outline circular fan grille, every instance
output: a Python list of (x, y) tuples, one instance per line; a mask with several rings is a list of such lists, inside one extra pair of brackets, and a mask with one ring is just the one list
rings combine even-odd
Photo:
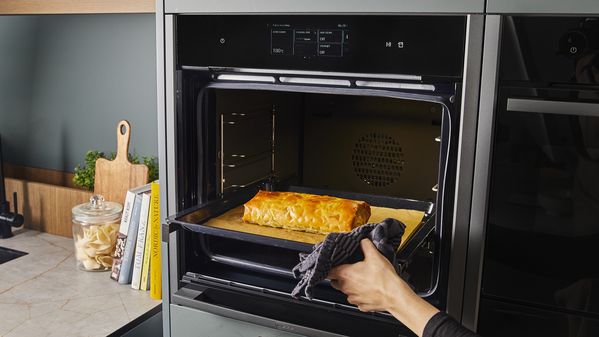
[(404, 162), (402, 149), (400, 145), (395, 139), (388, 135), (383, 133), (372, 132), (365, 135), (358, 140), (355, 145), (353, 150), (352, 159), (353, 167), (356, 174), (360, 179), (370, 185), (378, 187), (385, 187), (395, 182), (400, 176), (403, 169)]

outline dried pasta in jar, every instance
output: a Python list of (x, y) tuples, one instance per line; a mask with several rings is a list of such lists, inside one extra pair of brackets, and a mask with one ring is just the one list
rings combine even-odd
[(111, 269), (113, 257), (119, 226), (121, 215), (122, 207), (119, 203), (105, 201), (101, 195), (95, 195), (90, 198), (90, 203), (81, 204), (74, 207), (72, 211), (73, 228), (73, 232), (75, 251), (75, 256), (78, 268), (87, 271), (105, 271)]

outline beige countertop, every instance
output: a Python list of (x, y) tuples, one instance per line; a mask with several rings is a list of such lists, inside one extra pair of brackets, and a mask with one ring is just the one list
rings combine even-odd
[(29, 253), (0, 265), (0, 336), (10, 337), (49, 336), (106, 336), (161, 303), (150, 298), (149, 292), (134, 290), (128, 285), (121, 285), (110, 279), (108, 272), (86, 272), (77, 270), (73, 252), (73, 240), (66, 238), (30, 230), (15, 232), (15, 236), (9, 239), (0, 239), (0, 246)]

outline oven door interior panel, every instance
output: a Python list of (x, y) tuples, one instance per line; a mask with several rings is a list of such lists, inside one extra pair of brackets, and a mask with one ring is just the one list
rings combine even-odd
[(489, 298), (499, 298), (566, 311), (570, 313), (599, 316), (599, 270), (596, 257), (599, 238), (599, 92), (594, 90), (505, 88), (497, 118), (492, 169), (482, 293)]

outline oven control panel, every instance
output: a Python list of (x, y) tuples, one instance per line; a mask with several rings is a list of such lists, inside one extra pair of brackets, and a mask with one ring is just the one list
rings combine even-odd
[(305, 58), (318, 57), (342, 57), (350, 51), (350, 31), (347, 24), (339, 24), (333, 28), (301, 27), (295, 27), (290, 24), (272, 24), (270, 28), (270, 51), (271, 55), (294, 55)]
[(465, 38), (466, 20), (464, 16), (366, 16), (326, 16), (237, 15), (179, 15), (176, 19), (176, 46), (177, 64), (179, 68), (186, 66), (302, 70), (336, 72), (406, 74), (459, 77), (462, 73)]

